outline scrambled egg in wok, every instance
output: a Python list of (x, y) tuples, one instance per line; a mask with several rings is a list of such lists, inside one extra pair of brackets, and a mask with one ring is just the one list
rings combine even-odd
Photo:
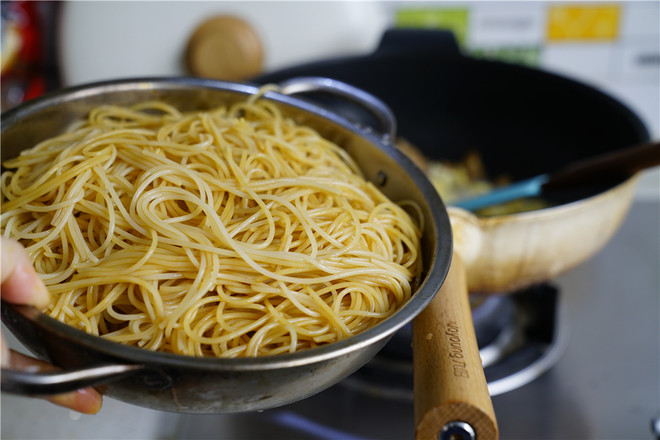
[[(511, 183), (511, 179), (503, 175), (493, 179), (489, 179), (480, 155), (476, 150), (468, 151), (462, 160), (458, 162), (435, 160), (429, 160), (414, 146), (403, 139), (399, 139), (396, 144), (399, 149), (410, 157), (427, 175), (446, 204), (451, 205), (455, 201), (485, 193), (498, 186), (505, 185)], [(547, 202), (540, 198), (525, 198), (480, 209), (474, 213), (480, 216), (491, 216), (509, 214), (540, 209), (548, 206)]]

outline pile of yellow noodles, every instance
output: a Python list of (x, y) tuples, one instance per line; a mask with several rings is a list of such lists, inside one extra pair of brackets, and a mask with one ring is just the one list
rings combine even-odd
[(319, 136), (315, 131), (284, 118), (273, 103), (255, 97), (233, 106), (206, 112), (183, 113), (161, 102), (148, 102), (128, 108), (101, 106), (65, 134), (45, 141), (4, 164), (9, 170), (2, 174), (1, 234), (21, 240), (54, 298), (47, 313), (61, 321), (95, 335), (146, 349), (201, 356), (236, 357), (286, 353), (337, 341), (369, 328), (395, 312), (409, 298), (420, 271), (419, 224), (365, 180), (344, 150)]

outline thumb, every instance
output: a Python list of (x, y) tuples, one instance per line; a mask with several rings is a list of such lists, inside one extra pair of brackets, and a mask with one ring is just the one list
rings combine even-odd
[(36, 272), (22, 245), (15, 240), (4, 237), (0, 237), (0, 276), (2, 287), (0, 294), (3, 300), (12, 303), (30, 305), (40, 309), (46, 308), (50, 301), (50, 294)]

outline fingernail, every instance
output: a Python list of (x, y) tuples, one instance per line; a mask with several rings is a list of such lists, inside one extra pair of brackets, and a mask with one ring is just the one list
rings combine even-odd
[(65, 407), (84, 414), (94, 414), (98, 413), (102, 406), (102, 396), (97, 391), (92, 388), (87, 388), (79, 390), (49, 397), (47, 400), (57, 405)]
[(10, 350), (8, 345), (5, 339), (3, 334), (0, 333), (0, 363), (2, 367), (8, 367), (10, 364)]

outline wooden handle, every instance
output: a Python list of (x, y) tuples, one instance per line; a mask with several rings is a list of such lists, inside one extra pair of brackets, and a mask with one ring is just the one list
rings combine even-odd
[(466, 272), (460, 257), (454, 253), (448, 276), (437, 295), (413, 322), (414, 385), (416, 440), (435, 440), (441, 438), (462, 438), (458, 434), (442, 436), (443, 428), (464, 426), (457, 422), (467, 423), (479, 440), (498, 439), (498, 430), (494, 410), (489, 394), (476, 339), (468, 296)]

